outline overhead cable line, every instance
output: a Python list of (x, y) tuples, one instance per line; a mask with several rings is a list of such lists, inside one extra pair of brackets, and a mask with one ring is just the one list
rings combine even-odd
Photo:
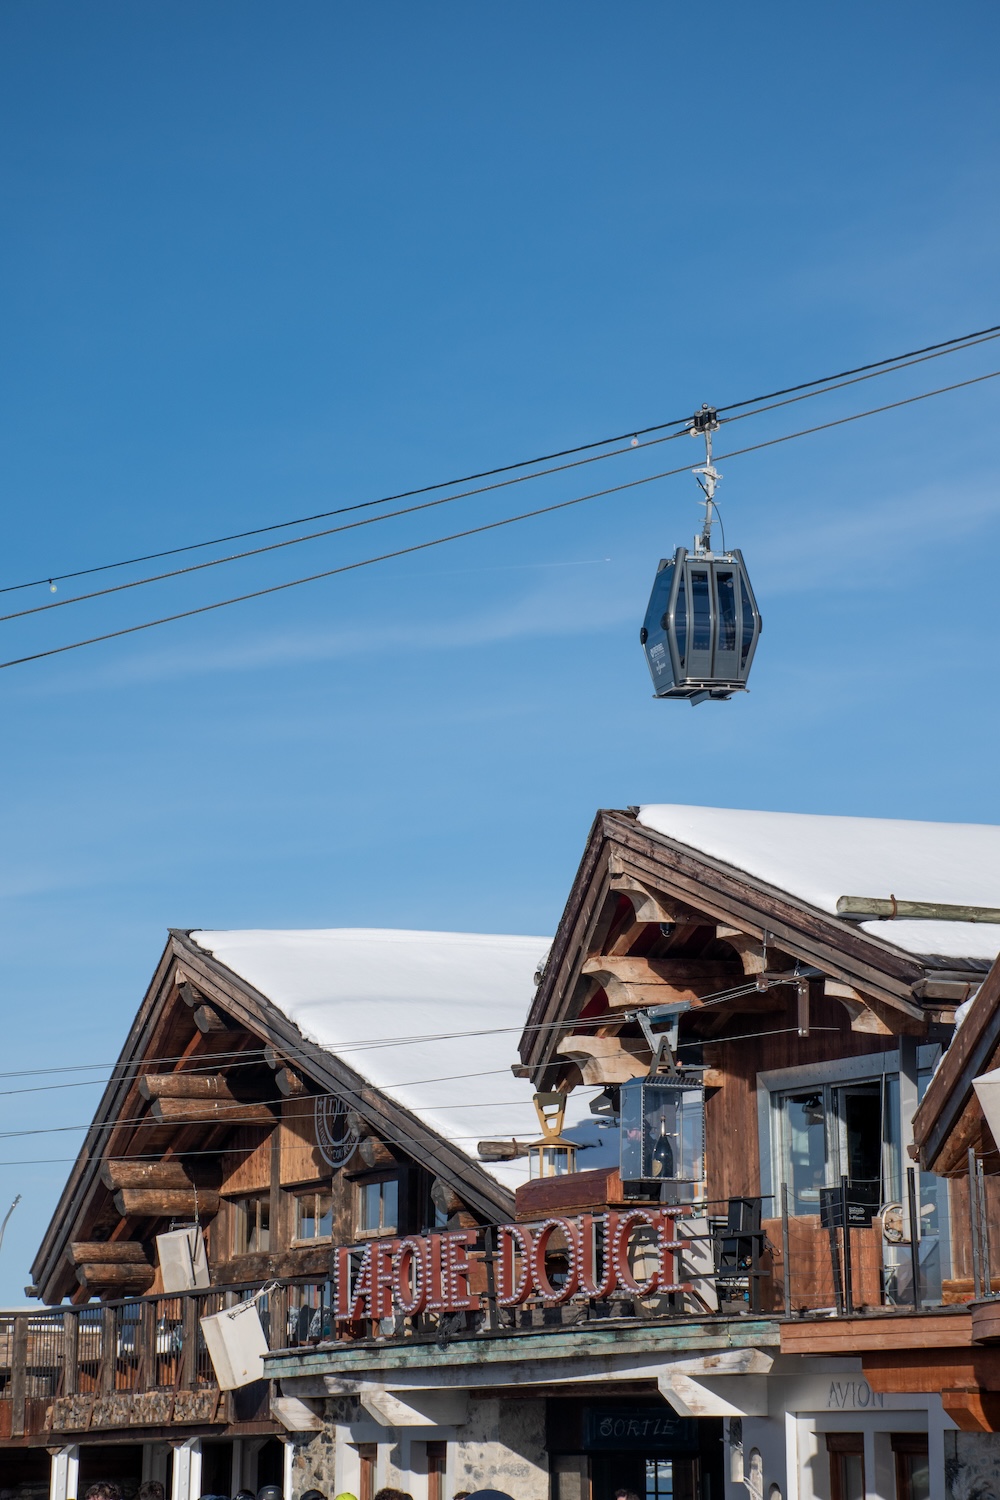
[[(70, 606), (254, 557), (449, 504), (471, 496), (476, 496), (637, 451), (630, 446), (608, 451), (482, 486), (348, 523), (197, 563), (59, 600), (0, 615), (0, 623)], [(954, 351), (950, 349), (938, 353), (921, 355), (896, 364), (892, 369), (879, 369), (839, 380), (820, 389), (814, 389), (741, 412), (737, 416), (723, 419), (724, 423), (748, 419), (808, 399), (901, 370)], [(688, 435), (687, 429), (641, 444), (644, 450)], [(343, 507), (346, 512), (360, 507)]]
[[(0, 662), (0, 670), (42, 659), (196, 616), (387, 561), (566, 509), (593, 499), (601, 498), (689, 471), (691, 465), (684, 465), (583, 495), (349, 563), (302, 577), (104, 633)], [(999, 370), (787, 434), (717, 456), (718, 461), (726, 461), (809, 435), (828, 430), (874, 415), (897, 409), (932, 397), (968, 387), (1000, 376)]]
[[(508, 473), (514, 470), (552, 461), (676, 427), (685, 427), (691, 417), (682, 417), (546, 454), (382, 497), (292, 519), (112, 562), (0, 587), (0, 594), (61, 582), (176, 555), (314, 522), (360, 509), (369, 508)], [(893, 368), (905, 368), (907, 363), (920, 363), (920, 357), (931, 358), (973, 347), (1000, 335), (1000, 324), (871, 363), (715, 408), (718, 413), (730, 412), (839, 381), (868, 372), (891, 373)]]

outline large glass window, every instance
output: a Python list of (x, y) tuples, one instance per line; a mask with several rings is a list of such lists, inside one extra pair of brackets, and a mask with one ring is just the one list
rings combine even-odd
[(900, 1197), (898, 1075), (884, 1075), (878, 1079), (838, 1085), (823, 1085), (776, 1095), (779, 1154), (779, 1182), (787, 1183), (791, 1214), (818, 1214), (820, 1207), (820, 1188), (837, 1186), (842, 1176), (848, 1179), (851, 1200), (874, 1207)]
[(734, 576), (732, 572), (718, 571), (716, 575), (719, 614), (718, 619), (718, 631), (717, 650), (731, 652), (736, 650), (736, 605)]
[(707, 570), (693, 569), (691, 573), (691, 585), (693, 620), (692, 649), (696, 651), (706, 651), (711, 649), (711, 605), (708, 574)]

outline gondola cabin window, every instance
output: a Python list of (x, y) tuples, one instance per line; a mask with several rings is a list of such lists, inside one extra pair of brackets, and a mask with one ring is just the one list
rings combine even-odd
[(232, 1254), (239, 1255), (268, 1251), (270, 1247), (270, 1204), (268, 1195), (254, 1195), (233, 1200), (231, 1207), (232, 1237)]
[(399, 1185), (396, 1176), (357, 1184), (357, 1230), (360, 1235), (376, 1235), (396, 1230), (399, 1226)]
[(296, 1218), (295, 1239), (301, 1241), (312, 1241), (331, 1238), (333, 1226), (333, 1204), (332, 1193), (328, 1191), (311, 1191), (296, 1197)]

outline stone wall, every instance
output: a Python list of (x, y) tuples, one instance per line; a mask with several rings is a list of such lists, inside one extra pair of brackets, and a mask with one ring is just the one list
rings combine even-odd
[(470, 1400), (468, 1421), (459, 1431), (450, 1467), (451, 1489), (473, 1491), (482, 1488), (495, 1488), (506, 1492), (520, 1500), (549, 1500), (548, 1465), (545, 1450), (545, 1410), (543, 1401), (491, 1400)]
[(948, 1431), (944, 1433), (945, 1455), (945, 1492), (948, 1500), (1000, 1500), (1000, 1434), (981, 1432)]

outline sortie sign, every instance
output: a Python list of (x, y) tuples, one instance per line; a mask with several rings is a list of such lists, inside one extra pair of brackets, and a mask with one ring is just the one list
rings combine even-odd
[[(577, 1296), (604, 1301), (618, 1294), (643, 1297), (690, 1288), (676, 1276), (676, 1256), (684, 1242), (675, 1238), (674, 1220), (683, 1209), (640, 1209), (574, 1217), (552, 1217), (537, 1225), (503, 1224), (495, 1229), (495, 1250), (492, 1258), (496, 1305), (515, 1308), (534, 1297), (552, 1307)], [(412, 1316), (425, 1312), (450, 1313), (479, 1310), (487, 1296), (474, 1285), (484, 1283), (486, 1255), (482, 1229), (373, 1240), (364, 1246), (340, 1247), (333, 1252), (331, 1271), (335, 1286), (335, 1315), (339, 1321), (377, 1321), (400, 1314)], [(561, 1272), (556, 1281), (548, 1269), (553, 1252), (559, 1256)]]

